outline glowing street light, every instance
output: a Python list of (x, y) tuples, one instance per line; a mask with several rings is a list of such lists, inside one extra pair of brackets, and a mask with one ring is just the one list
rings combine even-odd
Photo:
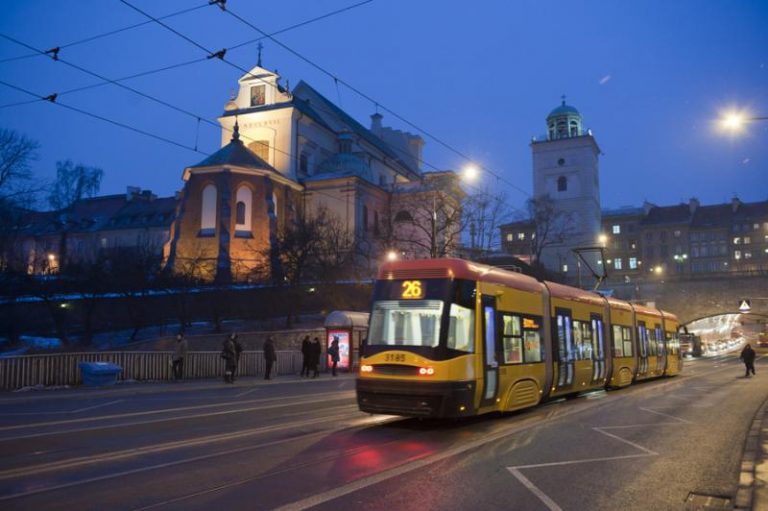
[(398, 259), (398, 255), (396, 251), (394, 250), (390, 250), (386, 253), (386, 257), (387, 261), (391, 261), (389, 262), (395, 261)]
[(722, 130), (734, 134), (743, 132), (747, 124), (754, 121), (768, 120), (768, 117), (762, 116), (754, 116), (745, 110), (730, 110), (723, 113), (719, 120), (719, 124)]
[(606, 245), (608, 241), (608, 237), (607, 235), (603, 233), (598, 236), (598, 243), (602, 246), (606, 246)]
[(463, 169), (463, 173), (462, 177), (464, 181), (471, 183), (477, 180), (479, 175), (479, 170), (477, 166), (473, 164), (469, 164)]

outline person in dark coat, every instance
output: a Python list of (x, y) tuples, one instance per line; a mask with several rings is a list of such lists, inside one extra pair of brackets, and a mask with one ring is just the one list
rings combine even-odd
[(271, 379), (271, 372), (274, 362), (277, 360), (274, 342), (271, 336), (266, 339), (264, 343), (263, 349), (265, 361), (265, 374), (264, 379), (268, 380)]
[(303, 358), (302, 362), (301, 377), (305, 376), (309, 377), (310, 370), (311, 350), (311, 343), (310, 339), (307, 334), (302, 341), (301, 347), (302, 357)]
[(330, 357), (332, 365), (332, 376), (337, 376), (337, 366), (340, 359), (339, 348), (339, 339), (335, 336), (328, 350), (328, 354)]
[(176, 344), (172, 361), (172, 368), (174, 380), (179, 380), (183, 378), (184, 363), (188, 350), (188, 343), (182, 332), (176, 335)]
[(315, 337), (311, 343), (310, 360), (310, 367), (314, 370), (313, 378), (317, 378), (319, 374), (319, 370), (318, 368), (320, 360), (321, 352), (321, 345), (318, 337)]
[(221, 354), (221, 357), (225, 362), (224, 383), (234, 383), (234, 376), (237, 366), (238, 358), (238, 354), (235, 342), (236, 338), (236, 334), (233, 333), (228, 335), (224, 342)]
[(752, 349), (750, 344), (746, 344), (740, 355), (740, 359), (745, 363), (746, 371), (745, 377), (750, 377), (750, 372), (755, 376), (755, 372), (754, 363), (756, 354), (754, 350)]

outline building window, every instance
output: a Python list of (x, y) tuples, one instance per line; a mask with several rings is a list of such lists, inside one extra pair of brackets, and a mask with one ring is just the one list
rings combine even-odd
[(517, 239), (521, 241), (525, 240), (525, 234), (524, 232), (520, 232), (518, 233), (517, 234)]
[(647, 232), (645, 236), (647, 242), (649, 242), (653, 240), (653, 233), (651, 232)]
[(563, 176), (559, 176), (557, 180), (557, 191), (560, 192), (567, 191), (567, 177)]
[(637, 250), (637, 242), (636, 240), (632, 240), (629, 242), (629, 246), (630, 250)]
[(269, 159), (270, 145), (268, 140), (257, 140), (250, 144), (249, 144), (248, 148), (252, 151), (261, 159), (265, 162), (269, 163)]
[(733, 243), (734, 245), (738, 245), (741, 244), (741, 237), (734, 237), (733, 239)]
[(404, 210), (400, 210), (395, 216), (394, 221), (397, 222), (413, 222), (413, 218), (410, 213)]
[(250, 91), (250, 106), (260, 106), (265, 104), (265, 98), (266, 84), (251, 86)]
[(734, 259), (736, 260), (740, 260), (742, 256), (742, 254), (740, 250), (735, 250), (734, 253)]
[(236, 235), (238, 232), (250, 234), (252, 222), (251, 223), (252, 211), (252, 192), (247, 186), (240, 186), (236, 193), (236, 206), (235, 210), (236, 214), (236, 223), (235, 227)]
[(299, 175), (302, 176), (306, 176), (308, 173), (308, 158), (306, 154), (302, 153), (300, 156), (299, 161)]
[(513, 233), (508, 233), (506, 236), (506, 241), (510, 242), (514, 241), (514, 237)]
[(562, 271), (563, 273), (567, 273), (568, 271), (568, 266), (567, 264), (563, 264), (562, 267)]
[(622, 264), (622, 259), (620, 258), (615, 258), (613, 262), (614, 264), (614, 269), (617, 270), (621, 270), (623, 265)]
[(744, 259), (751, 259), (752, 257), (752, 252), (750, 251), (744, 251), (743, 255)]
[(646, 247), (645, 254), (646, 257), (650, 259), (654, 257), (654, 247), (650, 246), (651, 247)]
[(278, 218), (278, 199), (276, 193), (273, 192), (272, 196), (273, 214), (275, 219), (277, 220)]
[(744, 245), (752, 243), (751, 242), (751, 237), (749, 236), (745, 236), (743, 240)]
[(373, 226), (374, 236), (377, 237), (380, 235), (379, 220), (379, 216), (378, 211), (374, 211), (374, 222)]
[(201, 217), (200, 236), (211, 236), (215, 235), (217, 206), (217, 189), (215, 185), (211, 184), (205, 186), (202, 193), (201, 210)]
[(677, 230), (673, 231), (673, 236), (676, 238), (680, 238), (681, 236), (681, 232), (680, 230)]
[(637, 263), (637, 258), (635, 257), (630, 257), (629, 260), (629, 268), (632, 269), (637, 269), (638, 264)]
[(612, 230), (613, 234), (620, 234), (621, 232), (621, 226), (617, 224), (612, 226)]

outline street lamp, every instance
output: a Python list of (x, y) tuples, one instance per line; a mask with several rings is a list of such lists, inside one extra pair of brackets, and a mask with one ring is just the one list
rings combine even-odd
[(747, 124), (755, 121), (768, 120), (768, 117), (764, 116), (754, 116), (745, 110), (729, 110), (731, 111), (724, 112), (719, 120), (719, 124), (722, 130), (733, 134), (740, 133), (744, 130)]
[(471, 183), (477, 180), (479, 174), (479, 170), (477, 166), (473, 164), (468, 164), (463, 170), (462, 177), (465, 182)]

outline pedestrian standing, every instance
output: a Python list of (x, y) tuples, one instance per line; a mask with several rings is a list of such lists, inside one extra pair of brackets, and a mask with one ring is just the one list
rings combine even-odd
[(750, 344), (746, 344), (740, 355), (740, 359), (744, 362), (746, 368), (746, 372), (745, 377), (750, 377), (750, 371), (752, 375), (755, 375), (755, 371), (754, 364), (756, 354), (754, 350), (752, 349)]
[(224, 383), (234, 383), (234, 374), (237, 364), (237, 357), (235, 343), (234, 344), (235, 334), (229, 334), (224, 342), (220, 357), (225, 360)]
[(235, 376), (237, 371), (239, 367), (239, 362), (243, 348), (243, 347), (238, 338), (238, 334), (233, 332), (231, 335), (232, 341), (234, 345), (235, 355), (235, 361), (234, 366), (232, 372), (232, 382), (234, 383)]
[(332, 365), (332, 376), (337, 376), (337, 366), (340, 359), (339, 352), (339, 337), (335, 335), (330, 347), (328, 349), (328, 354), (330, 358)]
[(310, 370), (311, 348), (311, 343), (310, 339), (307, 334), (302, 341), (301, 347), (302, 357), (302, 362), (301, 377), (305, 376), (309, 377)]
[(176, 335), (176, 344), (172, 361), (172, 369), (174, 380), (179, 380), (183, 378), (184, 366), (184, 362), (186, 358), (188, 349), (188, 343), (182, 332)]
[(310, 367), (314, 370), (313, 378), (317, 378), (319, 374), (319, 370), (318, 368), (320, 360), (321, 352), (321, 345), (318, 337), (315, 337), (311, 343), (310, 360)]
[(274, 363), (277, 359), (275, 349), (274, 342), (271, 336), (269, 336), (264, 343), (263, 349), (265, 361), (265, 374), (264, 379), (267, 380), (271, 379), (271, 371)]

